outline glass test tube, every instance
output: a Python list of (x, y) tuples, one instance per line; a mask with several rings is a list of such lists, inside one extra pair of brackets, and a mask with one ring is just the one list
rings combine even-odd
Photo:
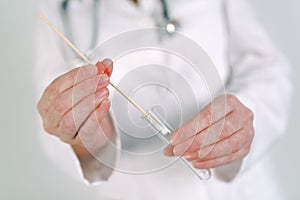
[[(147, 122), (151, 124), (153, 128), (157, 131), (159, 131), (159, 134), (157, 134), (162, 141), (167, 144), (169, 144), (169, 143), (168, 139), (163, 136), (166, 135), (173, 133), (173, 128), (168, 124), (166, 120), (165, 120), (152, 108), (148, 110), (147, 115), (144, 115), (143, 118), (147, 120)], [(202, 180), (206, 180), (210, 179), (211, 175), (211, 170), (209, 169), (195, 169), (192, 164), (183, 157), (179, 157), (179, 159), (183, 161), (193, 172), (198, 178)]]

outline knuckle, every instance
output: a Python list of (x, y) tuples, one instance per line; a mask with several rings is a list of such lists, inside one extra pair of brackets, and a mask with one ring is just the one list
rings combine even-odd
[(243, 158), (247, 156), (250, 152), (251, 148), (251, 145), (250, 144), (246, 144), (243, 148), (243, 149), (240, 150), (238, 154), (239, 156), (239, 158)]
[(221, 134), (222, 136), (226, 136), (230, 134), (231, 133), (231, 129), (232, 125), (231, 122), (230, 122), (227, 120), (226, 120), (223, 125), (222, 127)]
[(59, 91), (58, 87), (59, 77), (57, 78), (51, 82), (49, 86), (46, 88), (45, 93), (46, 93), (50, 96), (55, 96), (58, 92)]
[(44, 113), (45, 109), (43, 103), (42, 104), (41, 99), (37, 104), (37, 108), (38, 112), (42, 115)]
[(248, 145), (245, 149), (242, 156), (244, 157), (250, 153), (250, 148), (251, 150), (250, 145)]
[(51, 124), (46, 122), (45, 120), (43, 123), (43, 129), (48, 133), (52, 135), (54, 134), (55, 130), (55, 129)]
[(248, 109), (248, 116), (251, 120), (252, 122), (254, 119), (254, 112), (252, 110)]
[(200, 111), (200, 119), (205, 126), (209, 126), (212, 122), (212, 117), (210, 109), (205, 109), (207, 110), (203, 110), (201, 113)]
[(56, 98), (54, 101), (54, 109), (59, 113), (63, 113), (65, 109), (66, 105), (65, 100), (59, 99), (61, 98)]
[(234, 140), (233, 140), (229, 141), (229, 143), (231, 148), (231, 152), (229, 153), (234, 153), (239, 151), (242, 145), (240, 141)]
[(248, 108), (247, 107), (244, 111), (243, 115), (244, 117), (244, 121), (249, 122), (253, 122), (254, 118), (254, 114), (253, 111)]
[(227, 101), (231, 102), (235, 102), (237, 100), (236, 96), (235, 96), (231, 94), (226, 94)]
[(227, 94), (226, 97), (227, 104), (230, 108), (231, 107), (236, 104), (237, 100), (237, 97), (231, 94)]
[(36, 106), (37, 110), (38, 110), (39, 114), (43, 116), (48, 110), (49, 108), (49, 98), (48, 98), (43, 94), (39, 100)]
[(63, 83), (66, 85), (72, 85), (78, 83), (80, 80), (80, 75), (82, 70), (83, 72), (82, 68), (78, 67), (80, 68), (76, 68), (68, 73), (68, 74), (65, 78)]
[(233, 153), (238, 152), (241, 148), (243, 146), (241, 142), (235, 142), (232, 146), (232, 152), (230, 153)]
[(77, 131), (75, 124), (75, 123), (72, 117), (66, 117), (63, 119), (62, 120), (60, 125), (62, 130), (64, 130), (64, 132), (71, 133), (73, 133)]
[(249, 130), (249, 134), (251, 141), (253, 140), (255, 132), (253, 128), (252, 128)]

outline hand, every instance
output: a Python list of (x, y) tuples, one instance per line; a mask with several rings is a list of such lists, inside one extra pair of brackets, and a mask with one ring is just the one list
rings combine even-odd
[(199, 169), (212, 168), (222, 166), (243, 158), (248, 154), (254, 136), (253, 121), (253, 112), (246, 107), (233, 95), (224, 95), (215, 99), (193, 118), (173, 133), (171, 137), (171, 144), (164, 149), (164, 154), (167, 156), (184, 156), (188, 161), (192, 162), (194, 167)]
[(96, 64), (96, 66), (90, 65), (77, 68), (64, 74), (57, 78), (47, 87), (38, 103), (38, 109), (43, 121), (44, 128), (47, 132), (56, 136), (63, 141), (72, 145), (84, 144), (91, 148), (99, 148), (105, 144), (111, 136), (109, 132), (104, 132), (101, 125), (107, 114), (110, 106), (110, 102), (108, 98), (109, 92), (107, 88), (109, 81), (109, 76), (111, 75), (113, 67), (111, 60), (105, 58), (105, 60)]

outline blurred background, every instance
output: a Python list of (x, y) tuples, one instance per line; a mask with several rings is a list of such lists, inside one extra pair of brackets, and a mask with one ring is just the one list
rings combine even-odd
[[(59, 199), (97, 199), (97, 187), (87, 187), (81, 182), (74, 180), (61, 172), (57, 167), (46, 158), (39, 144), (35, 127), (35, 121), (37, 117), (35, 96), (32, 78), (32, 70), (34, 62), (33, 51), (35, 23), (38, 19), (36, 14), (37, 0), (16, 1), (0, 0), (0, 54), (1, 62), (0, 73), (1, 77), (0, 82), (1, 99), (0, 110), (1, 137), (0, 144), (0, 199), (6, 200), (25, 199), (42, 199), (46, 200)], [(298, 129), (300, 108), (299, 104), (300, 100), (300, 80), (298, 76), (300, 72), (300, 36), (300, 0), (252, 0), (251, 4), (265, 28), (277, 45), (288, 57), (293, 68), (293, 79), (295, 92), (289, 125), (286, 137), (277, 142), (272, 151), (274, 165), (280, 180), (280, 184), (287, 199), (300, 199), (300, 192), (299, 188), (300, 182), (300, 158), (298, 154), (300, 150), (299, 140), (300, 136)]]

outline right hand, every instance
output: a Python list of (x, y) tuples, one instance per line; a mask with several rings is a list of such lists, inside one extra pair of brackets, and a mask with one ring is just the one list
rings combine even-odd
[(113, 67), (111, 60), (107, 59), (97, 63), (96, 66), (90, 65), (79, 67), (64, 74), (55, 79), (46, 89), (43, 94), (38, 103), (38, 110), (42, 118), (45, 131), (60, 138), (63, 141), (72, 145), (84, 144), (86, 148), (97, 149), (102, 147), (112, 136), (112, 131), (102, 131), (108, 128), (102, 127), (102, 123), (107, 125), (104, 120), (110, 108), (110, 102), (108, 98), (109, 93), (107, 86), (109, 83), (109, 76), (111, 75)]

